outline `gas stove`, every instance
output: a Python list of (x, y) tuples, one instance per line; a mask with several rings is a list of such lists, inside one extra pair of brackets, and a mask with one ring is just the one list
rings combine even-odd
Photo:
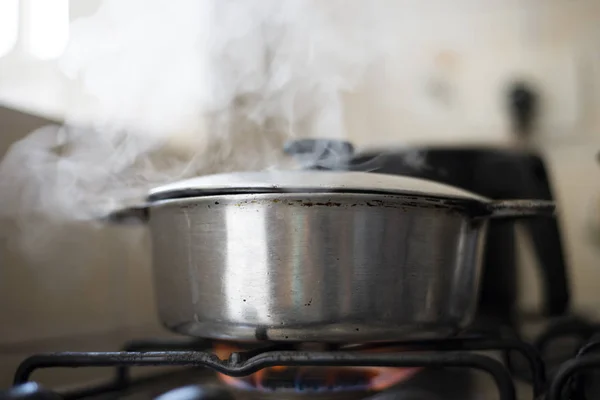
[[(65, 352), (34, 355), (22, 362), (15, 374), (14, 387), (0, 395), (0, 399), (146, 399), (169, 400), (214, 399), (364, 399), (377, 400), (498, 399), (502, 400), (527, 399), (598, 399), (599, 388), (594, 388), (590, 373), (600, 365), (600, 327), (583, 319), (572, 317), (553, 322), (532, 342), (523, 341), (514, 333), (469, 332), (453, 338), (363, 345), (283, 344), (249, 345), (198, 339), (172, 340), (146, 340), (129, 342), (118, 352)], [(39, 369), (60, 368), (111, 367), (115, 369), (114, 379), (107, 383), (66, 390), (46, 388), (32, 380), (33, 373)], [(130, 367), (173, 367), (173, 372), (163, 372), (143, 378), (131, 378)]]

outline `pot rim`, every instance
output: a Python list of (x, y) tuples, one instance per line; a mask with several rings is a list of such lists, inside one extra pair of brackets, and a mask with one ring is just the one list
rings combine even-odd
[(279, 171), (262, 172), (240, 172), (203, 176), (176, 182), (158, 187), (151, 190), (147, 198), (150, 203), (160, 200), (179, 198), (237, 194), (282, 193), (325, 193), (370, 194), (377, 195), (381, 194), (425, 197), (439, 199), (474, 201), (485, 204), (491, 202), (487, 198), (453, 186), (426, 179), (395, 175), (367, 172), (345, 171), (308, 171), (304, 170), (296, 171)]
[(293, 192), (278, 192), (274, 191), (254, 192), (239, 192), (234, 193), (221, 193), (192, 197), (175, 197), (158, 200), (146, 204), (145, 208), (156, 209), (165, 206), (187, 206), (191, 204), (207, 204), (211, 206), (224, 206), (250, 204), (265, 201), (286, 206), (308, 204), (315, 207), (322, 206), (327, 207), (344, 206), (338, 202), (352, 203), (356, 206), (363, 205), (371, 207), (378, 206), (388, 206), (393, 205), (399, 207), (429, 208), (441, 210), (453, 210), (466, 213), (472, 216), (490, 215), (490, 208), (487, 204), (472, 200), (464, 199), (450, 199), (421, 195), (396, 194), (369, 192), (343, 192), (321, 191), (305, 192), (301, 191)]
[[(471, 218), (500, 218), (555, 217), (555, 205), (553, 201), (533, 200), (501, 200), (485, 202), (468, 199), (456, 199), (422, 195), (366, 192), (334, 192), (330, 191), (314, 192), (281, 192), (275, 191), (259, 193), (255, 191), (249, 192), (240, 191), (236, 193), (215, 193), (211, 195), (176, 197), (161, 199), (117, 210), (101, 219), (122, 223), (148, 221), (150, 217), (150, 209), (158, 208), (169, 205), (185, 206), (189, 203), (208, 201), (214, 202), (214, 206), (229, 206), (233, 203), (239, 205), (239, 197), (249, 197), (248, 203), (256, 202), (266, 195), (272, 195), (277, 201), (272, 202), (288, 206), (293, 206), (293, 204), (282, 199), (285, 195), (296, 196), (306, 196), (306, 202), (311, 202), (311, 206), (328, 206), (327, 201), (319, 201), (319, 199), (335, 200), (335, 196), (355, 196), (360, 201), (371, 207), (385, 206), (385, 200), (389, 200), (389, 203), (396, 203), (400, 207), (410, 207), (451, 211), (462, 213)], [(373, 197), (383, 197), (384, 201)], [(222, 203), (217, 199), (221, 199)]]

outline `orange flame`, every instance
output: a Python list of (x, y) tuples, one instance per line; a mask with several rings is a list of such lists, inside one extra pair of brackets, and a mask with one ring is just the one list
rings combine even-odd
[[(233, 387), (248, 390), (289, 390), (300, 391), (308, 389), (300, 389), (307, 387), (314, 391), (338, 391), (351, 390), (382, 391), (408, 379), (421, 369), (419, 368), (362, 367), (297, 367), (275, 366), (260, 370), (246, 377), (236, 378), (220, 373), (218, 375), (223, 382)], [(231, 353), (242, 350), (229, 343), (215, 343), (214, 348), (215, 354), (222, 359), (228, 358)], [(363, 350), (368, 352), (389, 351), (397, 351), (402, 349), (394, 348)], [(266, 383), (270, 380), (281, 382), (282, 387), (274, 388)], [(317, 379), (318, 384), (311, 387), (311, 380)]]

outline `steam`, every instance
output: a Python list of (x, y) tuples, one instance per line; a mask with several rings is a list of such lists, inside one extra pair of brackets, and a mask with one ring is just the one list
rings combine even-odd
[(72, 23), (71, 42), (59, 65), (65, 75), (83, 89), (73, 97), (63, 126), (52, 126), (39, 129), (12, 146), (0, 165), (0, 218), (16, 225), (20, 231), (19, 242), (29, 255), (36, 253), (40, 260), (55, 245), (57, 228), (72, 224), (91, 224), (96, 218), (122, 206), (142, 199), (150, 187), (191, 176), (227, 171), (278, 168), (286, 164), (281, 148), (287, 139), (301, 137), (345, 138), (343, 94), (356, 88), (371, 63), (377, 62), (395, 40), (386, 30), (393, 24), (386, 15), (386, 1), (337, 0), (106, 0), (93, 16)]

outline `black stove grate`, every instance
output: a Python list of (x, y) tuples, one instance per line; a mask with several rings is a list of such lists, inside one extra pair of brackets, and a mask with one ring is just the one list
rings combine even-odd
[[(290, 344), (274, 344), (261, 348), (233, 353), (227, 360), (221, 360), (209, 350), (211, 342), (203, 340), (164, 341), (137, 341), (126, 344), (124, 352), (66, 352), (35, 355), (25, 360), (19, 367), (13, 382), (18, 385), (29, 381), (33, 372), (39, 369), (57, 367), (117, 367), (115, 380), (108, 384), (80, 391), (61, 394), (61, 398), (76, 399), (123, 389), (131, 383), (128, 368), (136, 366), (175, 366), (206, 367), (230, 376), (241, 377), (271, 366), (340, 366), (466, 368), (484, 371), (492, 377), (497, 387), (501, 400), (512, 400), (516, 399), (514, 384), (509, 370), (500, 362), (488, 356), (474, 353), (481, 351), (499, 351), (504, 353), (517, 352), (528, 361), (535, 399), (542, 397), (546, 384), (546, 376), (543, 362), (534, 347), (517, 339), (494, 339), (478, 336), (467, 336), (444, 339), (389, 343), (357, 347), (352, 351), (334, 349), (330, 351), (312, 352), (292, 350)], [(385, 346), (403, 348), (402, 353), (387, 352), (369, 353), (357, 352), (356, 349), (377, 348), (383, 350)]]
[(239, 377), (251, 374), (263, 368), (275, 366), (358, 366), (391, 367), (430, 367), (439, 368), (448, 367), (477, 369), (489, 373), (497, 385), (501, 400), (516, 400), (515, 389), (510, 374), (501, 363), (487, 356), (462, 352), (448, 352), (424, 354), (360, 354), (349, 352), (309, 352), (281, 351), (267, 352), (245, 359), (243, 353), (235, 353), (227, 360), (221, 360), (210, 352), (192, 351), (166, 352), (118, 352), (96, 353), (58, 353), (34, 356), (28, 359), (19, 369), (15, 384), (24, 383), (31, 372), (37, 368), (58, 367), (140, 366), (188, 366), (193, 367), (204, 366), (227, 375)]
[(600, 370), (600, 340), (600, 332), (596, 332), (583, 347), (582, 346), (575, 357), (561, 365), (551, 383), (548, 394), (548, 400), (561, 400), (566, 399), (587, 400), (586, 389), (587, 379), (591, 373)]
[[(534, 346), (515, 338), (490, 339), (489, 336), (475, 335), (461, 337), (438, 339), (391, 342), (371, 344), (360, 346), (354, 346), (354, 350), (380, 349), (399, 347), (403, 349), (402, 353), (415, 352), (450, 352), (501, 351), (509, 367), (510, 353), (515, 352), (521, 355), (526, 362), (528, 367), (527, 380), (531, 381), (534, 394), (536, 398), (542, 394), (545, 388), (546, 378), (545, 366)], [(137, 351), (145, 352), (155, 350), (161, 351), (194, 350), (200, 350), (210, 348), (212, 341), (202, 340), (172, 341), (133, 341), (125, 345), (123, 350), (128, 352)], [(275, 344), (265, 347), (246, 351), (241, 353), (245, 359), (267, 352), (293, 350), (293, 344)], [(128, 367), (117, 367), (117, 381), (126, 384), (128, 377)], [(330, 350), (338, 350), (333, 345)]]
[[(459, 368), (481, 370), (492, 376), (502, 400), (515, 400), (514, 379), (525, 379), (531, 383), (534, 400), (592, 400), (600, 397), (585, 393), (593, 381), (590, 377), (592, 370), (600, 369), (600, 330), (597, 325), (589, 323), (583, 319), (567, 318), (550, 325), (531, 345), (521, 340), (514, 334), (493, 335), (481, 333), (443, 339), (395, 342), (382, 344), (369, 344), (347, 348), (330, 344), (325, 351), (301, 351), (296, 349), (294, 344), (276, 343), (234, 353), (226, 360), (219, 359), (212, 351), (213, 341), (202, 339), (132, 341), (126, 344), (121, 352), (65, 352), (34, 355), (21, 363), (15, 375), (14, 384), (30, 383), (31, 374), (40, 369), (58, 367), (115, 367), (115, 377), (108, 383), (58, 394), (51, 392), (52, 398), (73, 400), (96, 396), (108, 395), (125, 390), (135, 390), (136, 385), (145, 381), (159, 378), (131, 379), (129, 368), (139, 366), (183, 366), (206, 368), (235, 377), (245, 376), (270, 366), (349, 366)], [(572, 350), (554, 366), (547, 360), (548, 353), (553, 353), (553, 341), (575, 336), (578, 352)], [(477, 353), (483, 351), (501, 352), (504, 363), (489, 356)], [(552, 370), (552, 378), (548, 384), (546, 369)], [(368, 349), (379, 349), (376, 353), (359, 352)], [(401, 353), (394, 348), (402, 348)]]

